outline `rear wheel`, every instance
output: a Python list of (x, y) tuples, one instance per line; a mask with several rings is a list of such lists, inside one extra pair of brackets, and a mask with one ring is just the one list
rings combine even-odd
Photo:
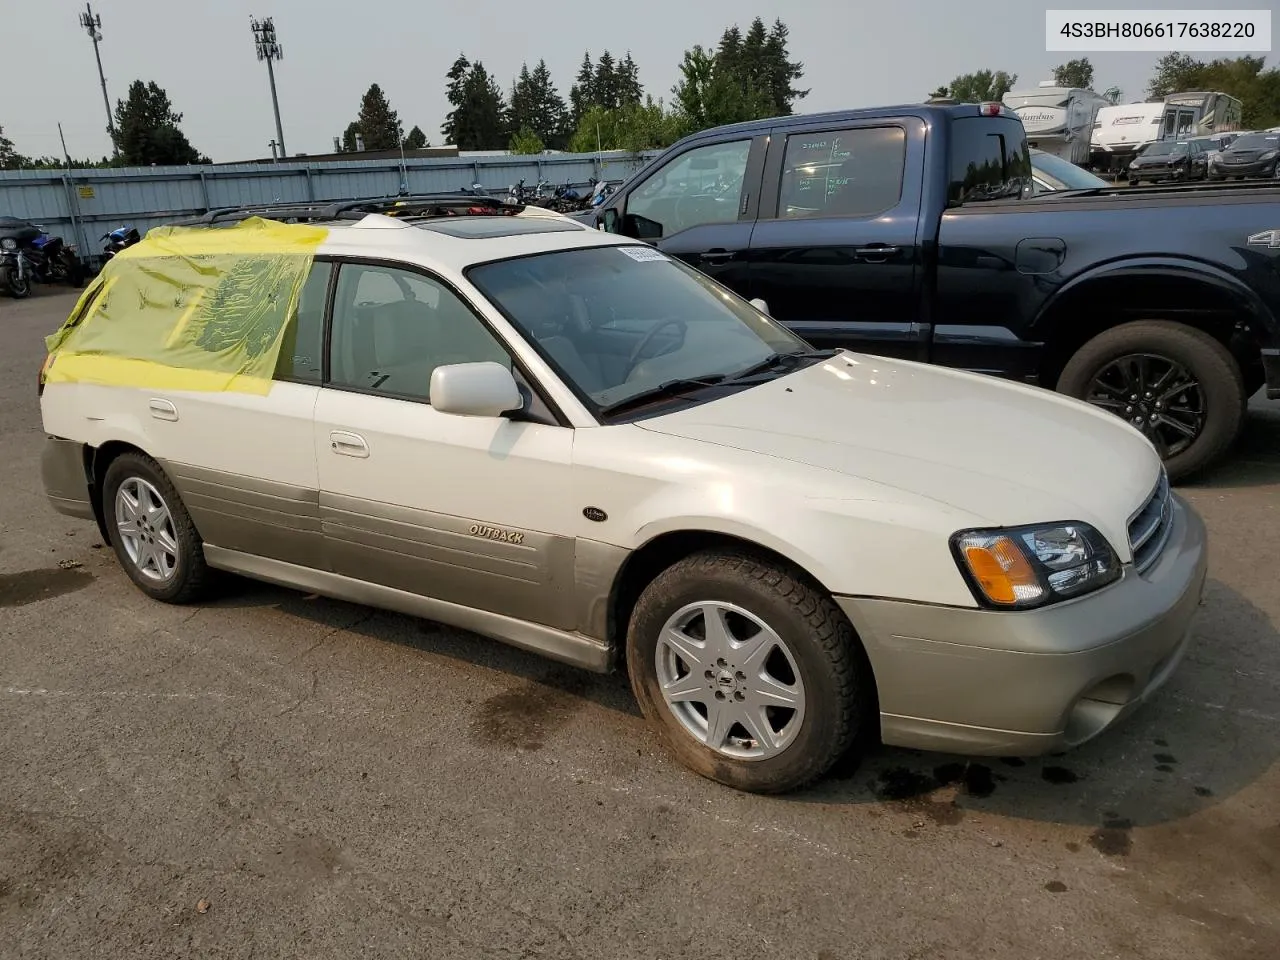
[(627, 662), (632, 688), (642, 711), (681, 762), (703, 776), (744, 791), (775, 793), (796, 789), (823, 775), (851, 746), (859, 730), (873, 715), (874, 692), (869, 667), (847, 620), (829, 597), (777, 565), (746, 555), (716, 551), (696, 554), (662, 572), (640, 596), (628, 630)]
[(104, 476), (102, 505), (113, 548), (121, 565), (139, 589), (153, 599), (176, 604), (194, 601), (206, 592), (212, 577), (203, 556), (203, 543), (175, 488), (157, 464), (141, 454), (126, 453), (113, 460)]
[(1138, 321), (1113, 328), (1089, 341), (1069, 360), (1057, 384), (1060, 392), (1082, 399), (1127, 420), (1147, 437), (1165, 462), (1171, 481), (1181, 481), (1220, 461), (1242, 429), (1247, 397), (1241, 370), (1229, 351), (1209, 334), (1183, 324), (1164, 321)]

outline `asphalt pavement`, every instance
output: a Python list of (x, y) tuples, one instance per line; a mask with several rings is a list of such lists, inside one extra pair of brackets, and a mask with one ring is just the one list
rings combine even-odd
[(1101, 739), (1060, 757), (979, 761), (886, 748), (799, 794), (771, 799), (740, 794), (688, 774), (655, 741), (631, 701), (624, 678), (587, 675), (432, 623), (241, 581), (211, 605), (178, 608), (148, 601), (128, 581), (93, 525), (57, 516), (45, 503), (38, 475), (42, 433), (35, 387), (45, 336), (67, 316), (74, 295), (43, 290), (27, 302), (0, 298), (0, 958), (474, 958), (890, 960), (968, 958), (1275, 960), (1280, 943), (1280, 404), (1255, 400), (1247, 434), (1230, 464), (1182, 492), (1207, 519), (1212, 542), (1210, 582), (1190, 657), (1156, 699)]

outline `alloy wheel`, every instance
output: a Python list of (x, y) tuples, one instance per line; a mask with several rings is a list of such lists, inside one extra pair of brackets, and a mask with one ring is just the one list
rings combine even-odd
[(748, 760), (763, 760), (778, 755), (792, 743), (804, 722), (805, 692), (795, 658), (777, 632), (752, 613), (731, 603), (708, 601), (686, 605), (670, 617), (660, 633), (656, 648), (657, 681), (664, 701), (683, 728), (699, 742), (724, 756)]
[(1204, 429), (1206, 414), (1204, 391), (1198, 379), (1181, 363), (1157, 354), (1141, 353), (1126, 355), (1111, 361), (1099, 370), (1090, 383), (1087, 401), (1128, 421), (1144, 433), (1164, 459), (1177, 455), (1192, 445)]

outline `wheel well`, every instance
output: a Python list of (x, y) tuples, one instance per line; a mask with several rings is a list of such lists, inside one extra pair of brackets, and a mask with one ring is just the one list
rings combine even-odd
[(86, 475), (89, 481), (90, 497), (97, 523), (105, 545), (111, 543), (107, 526), (103, 501), (102, 480), (111, 463), (121, 455), (127, 453), (146, 454), (140, 448), (122, 441), (109, 441), (98, 447), (85, 446), (83, 451)]
[(608, 629), (609, 638), (619, 652), (624, 649), (630, 617), (642, 592), (664, 570), (688, 556), (708, 550), (721, 550), (747, 554), (778, 566), (823, 593), (827, 590), (814, 577), (794, 562), (777, 552), (746, 539), (710, 531), (689, 530), (665, 533), (655, 538), (630, 555), (617, 575), (611, 595)]
[(1235, 356), (1247, 383), (1261, 375), (1261, 344), (1257, 331), (1261, 326), (1251, 306), (1239, 296), (1205, 280), (1163, 273), (1146, 276), (1131, 275), (1104, 277), (1086, 283), (1060, 297), (1038, 321), (1047, 343), (1040, 369), (1040, 386), (1053, 389), (1071, 356), (1096, 335), (1124, 323), (1139, 320), (1163, 320), (1179, 322), (1204, 331), (1222, 343)]

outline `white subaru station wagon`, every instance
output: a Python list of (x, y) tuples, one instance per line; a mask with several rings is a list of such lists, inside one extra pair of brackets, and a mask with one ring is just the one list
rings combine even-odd
[(158, 230), (111, 261), (55, 336), (41, 375), (45, 490), (55, 510), (97, 522), (132, 582), (159, 602), (196, 602), (222, 571), (438, 621), (597, 672), (624, 666), (641, 709), (673, 753), (694, 772), (743, 790), (785, 792), (819, 777), (847, 752), (873, 742), (978, 755), (1033, 755), (1077, 746), (1117, 723), (1161, 686), (1184, 656), (1206, 575), (1206, 531), (1194, 511), (1170, 489), (1155, 449), (1128, 423), (1057, 393), (979, 375), (843, 351), (820, 352), (707, 276), (647, 245), (530, 209), (454, 211), (402, 204), (208, 217), (210, 225)]

